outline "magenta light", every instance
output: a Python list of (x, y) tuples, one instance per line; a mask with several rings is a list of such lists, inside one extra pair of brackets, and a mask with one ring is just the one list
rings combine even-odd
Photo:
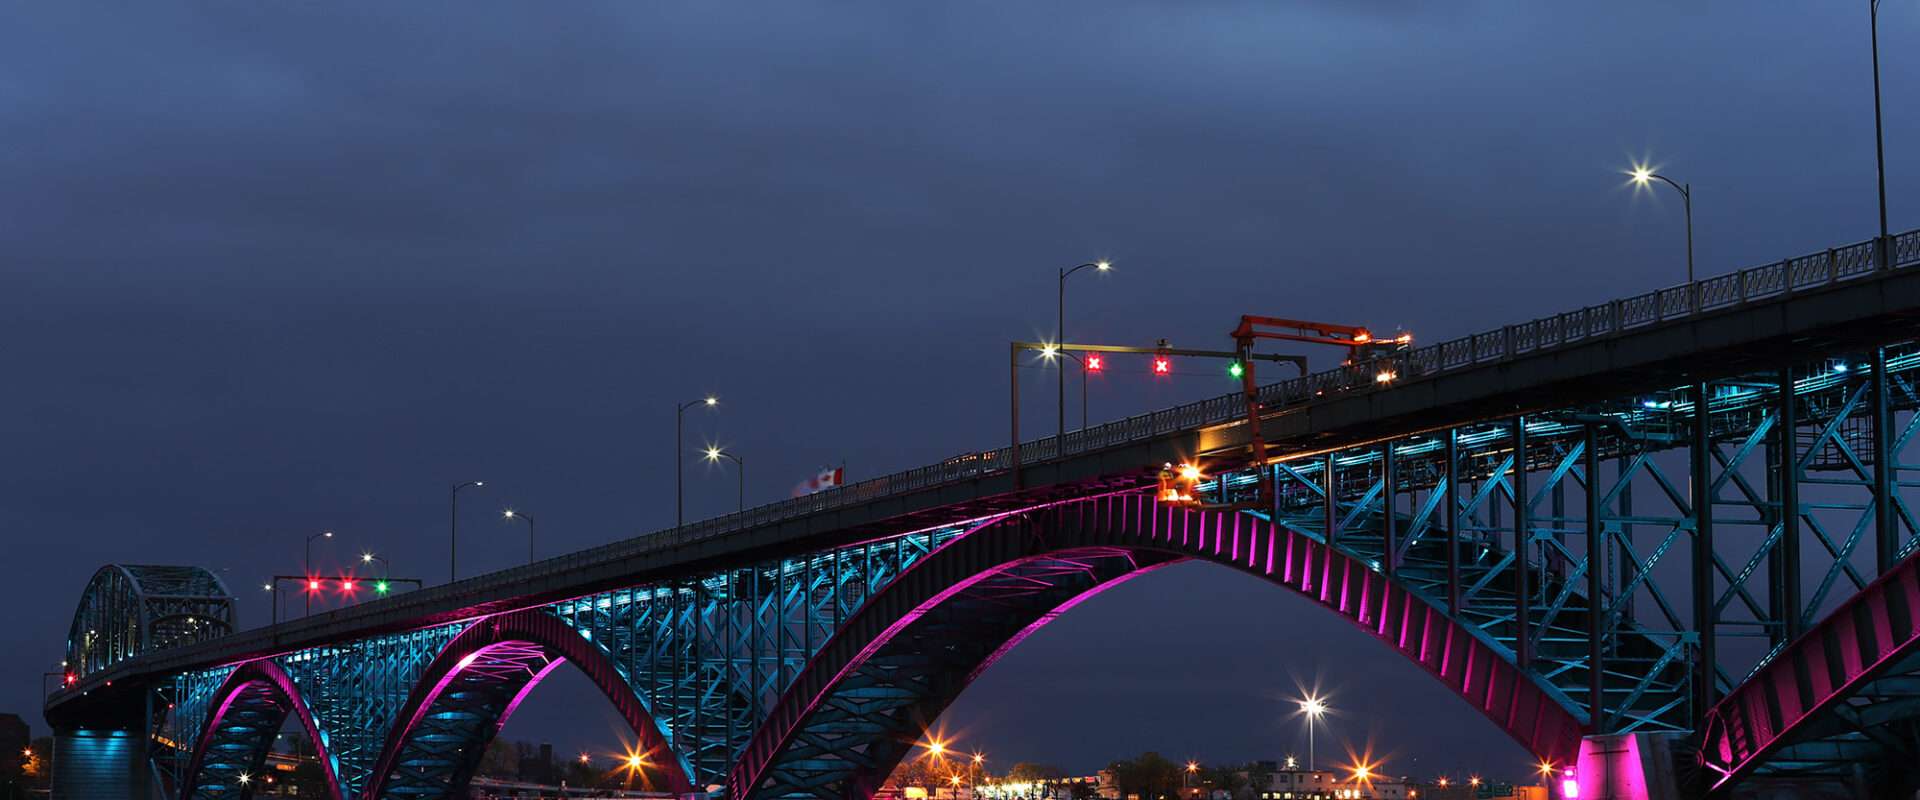
[(1562, 792), (1565, 798), (1569, 800), (1577, 800), (1580, 796), (1580, 789), (1578, 781), (1572, 777), (1568, 777), (1562, 781)]

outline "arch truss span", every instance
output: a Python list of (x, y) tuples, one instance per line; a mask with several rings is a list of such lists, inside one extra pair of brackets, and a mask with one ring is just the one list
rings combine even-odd
[(1121, 494), (1071, 501), (990, 521), (955, 539), (905, 573), (841, 629), (779, 701), (729, 775), (728, 786), (740, 800), (869, 796), (936, 717), (972, 679), (1021, 638), (1080, 600), (1133, 575), (1187, 558), (1221, 564), (1286, 587), (1335, 612), (1427, 670), (1542, 760), (1567, 764), (1577, 752), (1583, 724), (1569, 704), (1470, 629), (1361, 561), (1300, 532), (1245, 514), (1164, 508), (1143, 494)]
[(545, 609), (530, 609), (494, 617), (473, 625), (451, 641), (433, 661), (400, 712), (364, 796), (370, 800), (446, 800), (463, 797), (487, 747), (521, 701), (541, 679), (565, 661), (573, 663), (604, 693), (636, 733), (636, 751), (667, 774), (666, 790), (681, 793), (692, 791), (686, 766), (669, 748), (648, 710), (603, 651)]
[(180, 784), (182, 800), (248, 800), (264, 781), (266, 760), (279, 731), (290, 713), (295, 714), (321, 765), (331, 800), (344, 800), (326, 741), (294, 682), (281, 667), (268, 659), (246, 662), (231, 673), (215, 694), (215, 706), (196, 742)]
[(234, 598), (217, 576), (201, 567), (111, 564), (97, 570), (82, 595), (71, 624), (67, 645), (66, 670), (70, 680), (84, 677), (125, 659), (155, 650), (191, 644), (231, 634), (235, 627)]
[(1712, 788), (1723, 796), (1747, 776), (1785, 781), (1827, 781), (1843, 786), (1865, 784), (1871, 797), (1908, 797), (1920, 788), (1920, 719), (1914, 712), (1920, 708), (1920, 554), (1912, 554), (1827, 616), (1824, 621), (1791, 643), (1708, 712), (1699, 754)]

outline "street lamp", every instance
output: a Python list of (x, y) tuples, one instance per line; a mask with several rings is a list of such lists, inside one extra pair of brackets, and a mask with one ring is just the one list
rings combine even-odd
[[(330, 538), (334, 535), (330, 530), (306, 537), (305, 546), (305, 557), (303, 562), (304, 572), (311, 584), (313, 573), (311, 566), (311, 544), (313, 540), (320, 538)], [(311, 587), (306, 594), (306, 609), (304, 613), (310, 614), (312, 593)]]
[(1308, 771), (1313, 771), (1317, 769), (1314, 753), (1314, 724), (1327, 710), (1326, 704), (1317, 697), (1308, 697), (1299, 703), (1300, 708), (1307, 716), (1309, 739), (1309, 748)]
[(676, 419), (676, 493), (677, 505), (676, 528), (684, 526), (684, 503), (683, 478), (684, 468), (682, 431), (685, 410), (698, 405), (712, 407), (717, 405), (717, 398), (710, 396), (700, 400), (691, 401), (677, 406)]
[[(1110, 264), (1105, 261), (1084, 263), (1070, 269), (1061, 268), (1059, 274), (1059, 284), (1056, 334), (1059, 342), (1063, 347), (1067, 341), (1064, 325), (1064, 292), (1067, 278), (1074, 273), (1086, 267), (1094, 267), (1100, 271), (1110, 270)], [(1063, 442), (1065, 427), (1064, 404), (1064, 369), (1058, 375), (1058, 400), (1059, 432)]]
[(1675, 182), (1671, 179), (1644, 168), (1636, 168), (1632, 175), (1632, 179), (1643, 186), (1649, 186), (1652, 179), (1657, 179), (1663, 181), (1678, 191), (1682, 195), (1685, 213), (1688, 274), (1687, 280), (1689, 285), (1693, 284), (1695, 279), (1691, 225), (1690, 194), (1690, 184), (1683, 185)]
[(739, 476), (739, 486), (738, 511), (744, 511), (744, 462), (740, 457), (722, 451), (718, 448), (710, 447), (705, 454), (708, 459), (716, 462), (722, 458), (730, 459), (737, 464)]
[(512, 519), (516, 518), (525, 520), (529, 527), (529, 564), (534, 563), (534, 520), (530, 516), (512, 509), (509, 509), (504, 512), (504, 519)]
[(1880, 0), (1869, 0), (1871, 48), (1876, 144), (1876, 171), (1878, 183), (1879, 217), (1879, 237), (1876, 241), (1877, 268), (1885, 269), (1891, 266), (1889, 248), (1883, 139), (1883, 132), (1877, 39), (1877, 7)]
[(385, 595), (389, 588), (388, 579), (390, 575), (390, 561), (386, 558), (369, 553), (362, 553), (361, 562), (367, 564), (377, 561), (383, 565), (381, 575), (376, 585), (376, 593)]
[(449, 552), (450, 564), (449, 583), (453, 582), (456, 578), (457, 544), (457, 499), (459, 491), (469, 486), (483, 486), (483, 481), (473, 481), (455, 485), (452, 490), (452, 495), (450, 503), (450, 548)]

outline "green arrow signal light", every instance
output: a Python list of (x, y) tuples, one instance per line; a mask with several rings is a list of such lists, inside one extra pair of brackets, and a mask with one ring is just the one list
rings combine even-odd
[(1242, 376), (1244, 371), (1242, 364), (1236, 361), (1229, 364), (1228, 371), (1231, 377), (1238, 378)]

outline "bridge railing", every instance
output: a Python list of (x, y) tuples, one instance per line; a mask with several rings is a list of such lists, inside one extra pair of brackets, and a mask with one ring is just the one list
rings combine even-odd
[[(1868, 241), (1617, 300), (1434, 344), (1365, 363), (1348, 365), (1263, 386), (1258, 392), (1267, 408), (1298, 406), (1329, 395), (1380, 389), (1408, 380), (1454, 372), (1747, 305), (1875, 274), (1874, 242)], [(1013, 466), (1012, 447), (1002, 447), (733, 513), (575, 553), (502, 573), (501, 578), (575, 568), (609, 559), (698, 541), (733, 532), (1008, 470)], [(1236, 393), (1162, 409), (1066, 434), (1020, 443), (1021, 463), (1028, 464), (1150, 440), (1203, 426), (1229, 423), (1245, 417), (1244, 398)], [(1894, 236), (1889, 243), (1889, 270), (1920, 264), (1920, 230)], [(1392, 380), (1381, 381), (1381, 372), (1392, 372)]]

